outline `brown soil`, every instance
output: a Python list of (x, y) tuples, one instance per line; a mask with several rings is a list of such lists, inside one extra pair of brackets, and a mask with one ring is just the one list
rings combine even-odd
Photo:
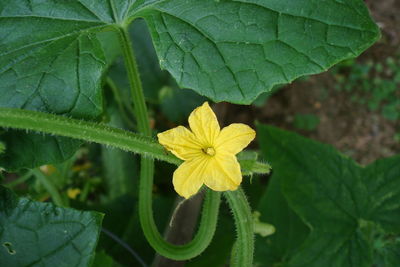
[[(249, 123), (255, 119), (263, 123), (269, 124), (300, 133), (305, 136), (332, 145), (342, 152), (352, 157), (361, 164), (367, 164), (379, 158), (390, 156), (400, 152), (400, 144), (393, 136), (400, 131), (400, 122), (389, 121), (381, 116), (379, 112), (372, 112), (364, 105), (356, 104), (350, 100), (351, 93), (338, 91), (334, 88), (336, 81), (329, 72), (310, 77), (305, 81), (298, 81), (281, 89), (275, 94), (260, 108), (239, 106), (222, 103), (217, 105), (217, 112), (222, 115), (225, 123), (238, 122), (244, 122)], [(381, 28), (383, 38), (357, 59), (357, 62), (365, 62), (371, 60), (376, 63), (385, 61), (388, 56), (393, 56), (399, 51), (400, 41), (400, 0), (384, 0), (380, 1), (368, 0), (366, 2), (375, 20)], [(319, 117), (320, 123), (315, 131), (298, 130), (293, 125), (293, 119), (296, 114), (313, 114)]]

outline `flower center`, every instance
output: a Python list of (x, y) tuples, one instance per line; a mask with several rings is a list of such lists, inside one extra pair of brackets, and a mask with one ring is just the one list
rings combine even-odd
[(210, 147), (203, 149), (203, 152), (208, 155), (210, 156), (214, 156), (215, 154), (216, 153), (214, 148)]

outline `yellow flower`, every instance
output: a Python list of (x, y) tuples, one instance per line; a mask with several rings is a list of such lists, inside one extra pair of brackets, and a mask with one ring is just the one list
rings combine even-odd
[(82, 191), (78, 188), (69, 188), (67, 191), (67, 196), (71, 199), (76, 199), (77, 195), (79, 195), (81, 192)]
[(190, 130), (182, 126), (177, 127), (159, 134), (158, 137), (159, 142), (176, 156), (184, 161), (173, 174), (173, 184), (176, 192), (183, 197), (188, 198), (196, 193), (203, 184), (216, 191), (236, 190), (242, 181), (242, 176), (239, 164), (235, 155), (245, 148), (255, 137), (255, 131), (245, 124), (235, 123), (226, 127), (221, 130), (216, 117), (214, 113), (206, 101), (203, 105), (195, 109), (189, 116), (189, 122)]

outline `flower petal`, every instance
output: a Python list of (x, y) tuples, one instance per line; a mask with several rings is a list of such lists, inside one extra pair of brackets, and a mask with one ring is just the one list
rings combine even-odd
[(207, 101), (203, 105), (197, 108), (190, 114), (189, 119), (189, 124), (192, 131), (198, 139), (202, 144), (204, 146), (213, 146), (214, 142), (218, 136), (220, 131), (220, 127), (215, 114), (212, 110)]
[(180, 195), (186, 198), (186, 199), (197, 193), (203, 183), (204, 179), (204, 174), (208, 166), (209, 161), (209, 157), (203, 156), (204, 157), (199, 157), (192, 160), (186, 161), (180, 165), (173, 175), (173, 184), (176, 192)]
[(177, 127), (158, 134), (157, 136), (160, 144), (173, 153), (174, 155), (183, 160), (188, 160), (203, 154), (201, 149), (202, 148), (193, 133), (186, 128), (182, 126)]
[(238, 123), (234, 123), (222, 129), (215, 143), (215, 147), (218, 153), (225, 153), (236, 154), (243, 150), (255, 137), (257, 133), (253, 129), (248, 126), (244, 124)]
[(210, 188), (216, 191), (236, 190), (240, 184), (242, 180), (242, 176), (239, 164), (235, 156), (231, 154), (231, 155), (218, 155), (212, 158), (211, 159), (207, 167), (207, 171), (204, 177), (204, 183)]

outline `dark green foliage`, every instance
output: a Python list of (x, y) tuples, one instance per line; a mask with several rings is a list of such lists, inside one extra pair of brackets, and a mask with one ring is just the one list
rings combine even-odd
[[(263, 215), (272, 211), (274, 215), (264, 215), (284, 218), (289, 213), (292, 218), (290, 222), (293, 226), (280, 223), (276, 225), (278, 235), (279, 227), (283, 227), (285, 234), (280, 236), (276, 235), (277, 243), (286, 242), (282, 249), (278, 249), (277, 254), (273, 255), (279, 262), (284, 261), (286, 266), (369, 266), (379, 262), (387, 264), (397, 263), (383, 266), (399, 266), (399, 254), (396, 250), (400, 233), (400, 156), (379, 160), (365, 167), (361, 167), (352, 160), (335, 151), (332, 147), (318, 143), (295, 134), (274, 128), (261, 125), (257, 128), (263, 155), (270, 160), (274, 169), (272, 185), (267, 194), (268, 200), (260, 211)], [(287, 201), (289, 208), (276, 209), (277, 202), (282, 205)], [(301, 230), (293, 231), (295, 235), (287, 237), (287, 232), (294, 227)], [(297, 243), (294, 251), (289, 249)], [(309, 233), (303, 243), (304, 234)], [(304, 224), (308, 226), (308, 230), (304, 230)], [(296, 217), (301, 218), (302, 224)], [(272, 262), (261, 261), (265, 264)], [(272, 217), (269, 222), (274, 223)], [(265, 257), (266, 261), (271, 258)]]
[(34, 168), (49, 163), (59, 163), (66, 160), (72, 156), (82, 143), (81, 141), (63, 137), (57, 137), (40, 134), (35, 134), (33, 133), (27, 134), (23, 131), (12, 130), (4, 133), (0, 137), (7, 145), (6, 149), (4, 154), (0, 155), (0, 166), (10, 171), (14, 171), (23, 168)]
[(0, 266), (14, 267), (27, 266), (47, 266), (51, 267), (56, 266), (89, 266), (93, 259), (101, 225), (102, 215), (95, 212), (84, 212), (71, 209), (56, 207), (53, 204), (36, 202), (24, 198), (18, 199), (7, 189), (0, 186)]

